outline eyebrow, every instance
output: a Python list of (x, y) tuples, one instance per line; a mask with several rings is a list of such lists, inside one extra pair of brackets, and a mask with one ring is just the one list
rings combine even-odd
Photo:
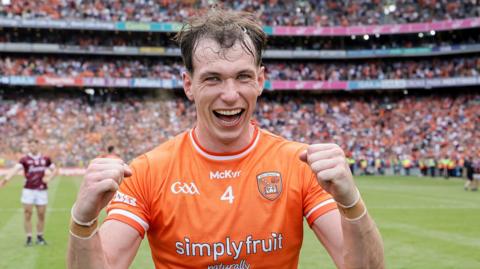
[(211, 76), (221, 76), (221, 74), (217, 72), (209, 71), (202, 73), (198, 76), (201, 78), (203, 78)]
[[(211, 71), (207, 71), (205, 72), (200, 74), (199, 76), (201, 79), (210, 76), (221, 76), (222, 74), (217, 72)], [(239, 74), (247, 73), (250, 74), (254, 74), (254, 71), (250, 69), (243, 69), (236, 72), (237, 76)]]

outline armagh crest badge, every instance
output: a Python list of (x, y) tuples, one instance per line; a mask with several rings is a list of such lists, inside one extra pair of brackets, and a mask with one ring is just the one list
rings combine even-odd
[(281, 174), (278, 172), (265, 172), (258, 175), (257, 176), (257, 181), (258, 189), (260, 193), (265, 198), (272, 201), (278, 198), (280, 195), (282, 191), (282, 181)]

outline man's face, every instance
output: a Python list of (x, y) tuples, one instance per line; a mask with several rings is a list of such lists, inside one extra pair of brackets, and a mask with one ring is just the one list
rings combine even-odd
[(30, 152), (34, 154), (38, 153), (39, 147), (38, 141), (33, 141), (29, 142), (29, 148)]
[(210, 39), (201, 39), (198, 44), (193, 56), (194, 75), (186, 73), (183, 76), (185, 93), (189, 99), (195, 102), (197, 113), (197, 130), (201, 137), (205, 137), (214, 143), (220, 142), (225, 145), (235, 143), (246, 140), (248, 144), (250, 138), (249, 133), (250, 120), (255, 109), (257, 98), (262, 92), (264, 80), (264, 68), (256, 66), (254, 57), (245, 51), (239, 43), (227, 50), (221, 50), (218, 44)]

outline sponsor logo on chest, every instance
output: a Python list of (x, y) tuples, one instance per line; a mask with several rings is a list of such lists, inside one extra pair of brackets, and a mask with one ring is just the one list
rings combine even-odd
[(241, 176), (241, 170), (237, 171), (229, 170), (225, 170), (221, 171), (210, 171), (210, 179), (233, 179)]
[(46, 170), (46, 167), (38, 166), (29, 166), (28, 169), (28, 173), (32, 173), (43, 172)]

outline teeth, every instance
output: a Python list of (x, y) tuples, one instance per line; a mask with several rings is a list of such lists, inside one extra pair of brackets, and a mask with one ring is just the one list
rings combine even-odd
[(232, 110), (215, 110), (216, 113), (223, 115), (230, 116), (235, 115), (241, 112), (241, 109), (236, 109)]

